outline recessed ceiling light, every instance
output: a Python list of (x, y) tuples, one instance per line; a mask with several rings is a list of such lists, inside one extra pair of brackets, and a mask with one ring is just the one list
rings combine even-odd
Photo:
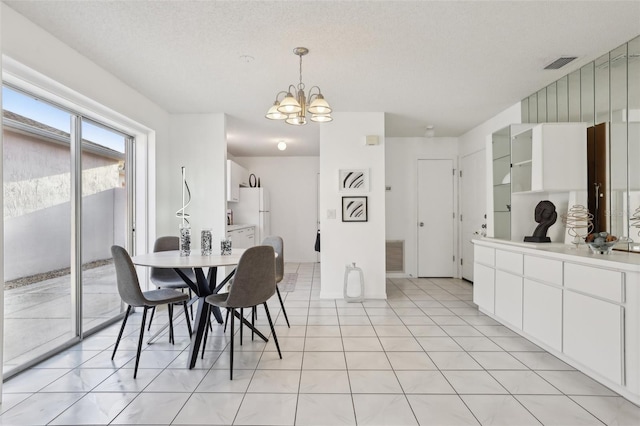
[(254, 61), (255, 59), (253, 56), (249, 55), (242, 55), (239, 57), (242, 62), (246, 63), (250, 63)]
[(287, 146), (287, 145), (284, 141), (280, 141), (277, 146), (277, 148), (281, 151), (282, 151), (286, 150)]

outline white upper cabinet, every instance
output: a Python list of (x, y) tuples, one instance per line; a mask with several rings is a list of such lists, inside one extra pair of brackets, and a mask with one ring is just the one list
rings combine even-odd
[(239, 201), (239, 187), (249, 187), (249, 172), (243, 167), (231, 160), (227, 160), (227, 201), (234, 202)]
[(511, 189), (512, 193), (527, 192), (550, 192), (586, 190), (587, 182), (587, 170), (586, 123), (541, 123), (529, 129), (512, 135), (511, 142)]

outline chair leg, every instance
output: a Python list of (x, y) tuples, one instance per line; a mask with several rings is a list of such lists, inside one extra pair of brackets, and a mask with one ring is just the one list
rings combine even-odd
[(183, 305), (185, 315), (185, 319), (190, 337), (192, 336), (192, 330), (191, 323), (189, 318), (187, 306), (187, 302), (185, 301), (184, 300)]
[(255, 327), (256, 310), (257, 310), (255, 305), (253, 308), (252, 306), (251, 320), (252, 328), (253, 326), (251, 333), (251, 339), (253, 342), (255, 333), (254, 329)]
[(132, 309), (133, 308), (129, 305), (127, 308), (127, 310), (123, 319), (122, 325), (117, 338), (113, 353), (111, 359), (113, 360), (115, 356), (117, 349), (123, 333), (128, 317)]
[[(233, 368), (234, 346), (234, 329), (235, 309), (231, 307), (231, 323), (230, 327), (231, 327), (230, 355), (230, 380), (233, 380)], [(242, 323), (241, 326), (242, 328)]]
[(279, 355), (280, 359), (282, 359), (282, 356), (275, 330), (269, 311), (266, 301), (263, 304), (265, 308), (266, 314), (271, 330)]
[(287, 315), (284, 305), (278, 286), (276, 284), (276, 292), (281, 305), (281, 308), (283, 313), (288, 327), (290, 328), (290, 324)]
[(142, 320), (142, 324), (141, 324), (139, 340), (137, 350), (135, 366), (134, 371), (134, 379), (136, 379), (139, 362), (143, 340), (145, 325), (148, 307), (144, 307), (144, 310)]
[(174, 345), (174, 339), (173, 318), (173, 304), (169, 303), (171, 304), (166, 305), (168, 306), (169, 326), (169, 342)]
[(229, 319), (229, 315), (230, 311), (228, 307), (226, 311), (225, 323), (223, 332), (226, 333), (227, 325)]
[(240, 308), (240, 344), (242, 347), (243, 341), (243, 325), (242, 320), (244, 317), (244, 308)]
[(155, 305), (152, 309), (152, 311), (150, 319), (148, 326), (148, 331), (150, 331), (150, 330), (154, 316), (155, 312)]

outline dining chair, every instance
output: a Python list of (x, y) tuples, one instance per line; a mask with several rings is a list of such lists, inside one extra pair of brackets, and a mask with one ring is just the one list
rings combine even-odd
[(168, 308), (170, 335), (173, 335), (173, 304), (182, 303), (185, 313), (185, 318), (190, 336), (192, 332), (191, 326), (187, 311), (187, 302), (190, 296), (175, 289), (166, 288), (147, 291), (142, 291), (140, 287), (138, 277), (135, 268), (127, 251), (121, 246), (114, 245), (110, 248), (112, 254), (116, 271), (118, 291), (123, 302), (128, 305), (116, 342), (111, 359), (113, 360), (122, 336), (128, 317), (131, 312), (132, 308), (139, 307), (144, 308), (141, 324), (134, 371), (134, 377), (136, 379), (144, 333), (147, 311), (158, 306), (167, 304)]
[(262, 245), (272, 246), (277, 256), (275, 260), (276, 289), (277, 296), (280, 302), (281, 308), (288, 327), (290, 328), (290, 325), (278, 285), (283, 279), (284, 275), (284, 264), (283, 243), (283, 239), (278, 236), (268, 236), (262, 241)]
[[(234, 334), (234, 321), (237, 314), (236, 309), (250, 308), (262, 304), (264, 307), (274, 341), (281, 360), (282, 356), (274, 327), (266, 301), (276, 292), (274, 249), (270, 246), (263, 245), (249, 248), (241, 255), (236, 268), (233, 284), (229, 289), (228, 293), (213, 294), (206, 297), (205, 301), (211, 305), (230, 310), (230, 326), (231, 330), (230, 347), (230, 379), (233, 380)], [(246, 321), (239, 313), (238, 315), (241, 321), (240, 327), (242, 331), (242, 322)]]
[[(158, 288), (166, 288), (183, 290), (188, 288), (190, 300), (192, 297), (192, 290), (178, 274), (173, 269), (167, 268), (158, 268), (152, 267), (150, 273), (150, 280)], [(179, 238), (176, 236), (163, 236), (156, 239), (153, 250), (155, 252), (179, 250)], [(180, 271), (195, 283), (196, 281), (195, 272), (189, 268), (185, 268)], [(155, 313), (155, 308), (153, 308), (147, 329), (150, 330)], [(193, 320), (193, 311), (191, 305), (191, 317)]]

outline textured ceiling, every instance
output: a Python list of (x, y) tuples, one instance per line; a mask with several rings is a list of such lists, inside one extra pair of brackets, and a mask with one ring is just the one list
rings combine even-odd
[[(640, 34), (640, 1), (513, 1), (267, 1), (184, 1), (8, 1), (4, 2), (171, 113), (225, 112), (229, 115), (228, 132), (229, 151), (234, 155), (318, 155), (319, 125), (314, 123), (299, 128), (263, 118), (277, 92), (298, 81), (298, 59), (291, 50), (302, 45), (310, 49), (303, 63), (303, 80), (307, 87), (319, 85), (335, 112), (387, 112), (386, 136), (424, 136), (427, 124), (434, 124), (437, 136), (458, 136), (562, 76)], [(546, 71), (542, 68), (560, 55), (574, 55), (580, 58), (561, 70)], [(282, 154), (275, 147), (280, 139), (287, 141), (289, 148)], [(252, 62), (242, 59), (243, 54), (253, 57)]]

